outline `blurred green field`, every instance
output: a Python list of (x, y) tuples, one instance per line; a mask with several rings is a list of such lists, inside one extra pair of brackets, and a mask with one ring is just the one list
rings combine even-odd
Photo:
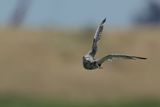
[[(0, 106), (7, 107), (21, 107), (29, 105), (30, 107), (43, 106), (47, 107), (54, 106), (63, 107), (82, 106), (91, 107), (89, 106), (101, 107), (109, 105), (111, 107), (156, 107), (160, 106), (160, 69), (159, 65), (160, 57), (160, 27), (147, 27), (149, 28), (138, 27), (125, 30), (106, 31), (108, 30), (106, 29), (100, 42), (97, 57), (112, 53), (122, 53), (140, 56), (149, 58), (144, 61), (140, 60), (132, 61), (121, 60), (105, 63), (102, 70), (90, 71), (85, 70), (82, 65), (82, 56), (90, 49), (94, 31), (83, 31), (75, 29), (73, 30), (62, 30), (52, 29), (48, 30), (40, 29), (7, 29), (1, 28), (0, 31), (0, 99)], [(40, 98), (49, 99), (52, 101), (46, 100), (38, 100)], [(19, 96), (18, 98), (10, 97), (10, 95)], [(26, 99), (28, 95), (30, 99)], [(37, 100), (31, 100), (32, 98)]]
[(129, 101), (114, 101), (110, 102), (102, 101), (76, 101), (60, 100), (46, 100), (42, 99), (37, 100), (29, 98), (18, 97), (12, 96), (13, 97), (9, 97), (5, 98), (7, 97), (0, 98), (0, 106), (3, 107), (159, 107), (160, 105), (160, 101), (155, 100), (151, 99), (153, 100), (141, 100), (133, 101), (135, 100)]

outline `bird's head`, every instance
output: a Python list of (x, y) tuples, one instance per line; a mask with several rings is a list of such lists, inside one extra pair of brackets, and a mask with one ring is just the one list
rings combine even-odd
[(90, 61), (90, 57), (88, 55), (84, 55), (86, 56), (83, 56), (83, 60), (84, 62), (89, 61)]

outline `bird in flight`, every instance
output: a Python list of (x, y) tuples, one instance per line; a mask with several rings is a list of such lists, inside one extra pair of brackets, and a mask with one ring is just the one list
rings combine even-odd
[(118, 58), (125, 59), (133, 60), (140, 59), (146, 59), (148, 58), (141, 57), (133, 56), (122, 54), (110, 54), (101, 58), (97, 59), (95, 59), (95, 57), (97, 50), (97, 44), (99, 41), (101, 37), (103, 29), (103, 26), (106, 21), (106, 17), (105, 20), (104, 18), (98, 27), (96, 31), (94, 36), (91, 50), (84, 56), (83, 57), (83, 67), (88, 70), (93, 70), (98, 68), (100, 69), (102, 65), (105, 61), (112, 61), (114, 59), (120, 59)]

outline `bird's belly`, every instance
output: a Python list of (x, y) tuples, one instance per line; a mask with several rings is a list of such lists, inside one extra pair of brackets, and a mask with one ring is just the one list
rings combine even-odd
[(95, 63), (97, 62), (92, 62), (86, 61), (88, 62), (83, 62), (84, 69), (85, 68), (89, 70), (92, 70), (98, 68), (97, 64)]

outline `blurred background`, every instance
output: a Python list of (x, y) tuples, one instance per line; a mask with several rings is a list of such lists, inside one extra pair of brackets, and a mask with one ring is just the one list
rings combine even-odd
[[(81, 107), (160, 107), (160, 69), (159, 65), (160, 55), (160, 0), (88, 0), (9, 0), (0, 0), (0, 82), (0, 106), (3, 107)], [(85, 70), (82, 65), (82, 56), (87, 53), (91, 46), (93, 36), (98, 25), (105, 16), (107, 18), (107, 22), (104, 27), (103, 35), (99, 45), (99, 50), (96, 57), (98, 58), (107, 54), (114, 53), (121, 53), (145, 57), (147, 57), (147, 60), (139, 60), (133, 61), (121, 60), (113, 61), (112, 63), (107, 62), (103, 65), (103, 69), (92, 71)]]

